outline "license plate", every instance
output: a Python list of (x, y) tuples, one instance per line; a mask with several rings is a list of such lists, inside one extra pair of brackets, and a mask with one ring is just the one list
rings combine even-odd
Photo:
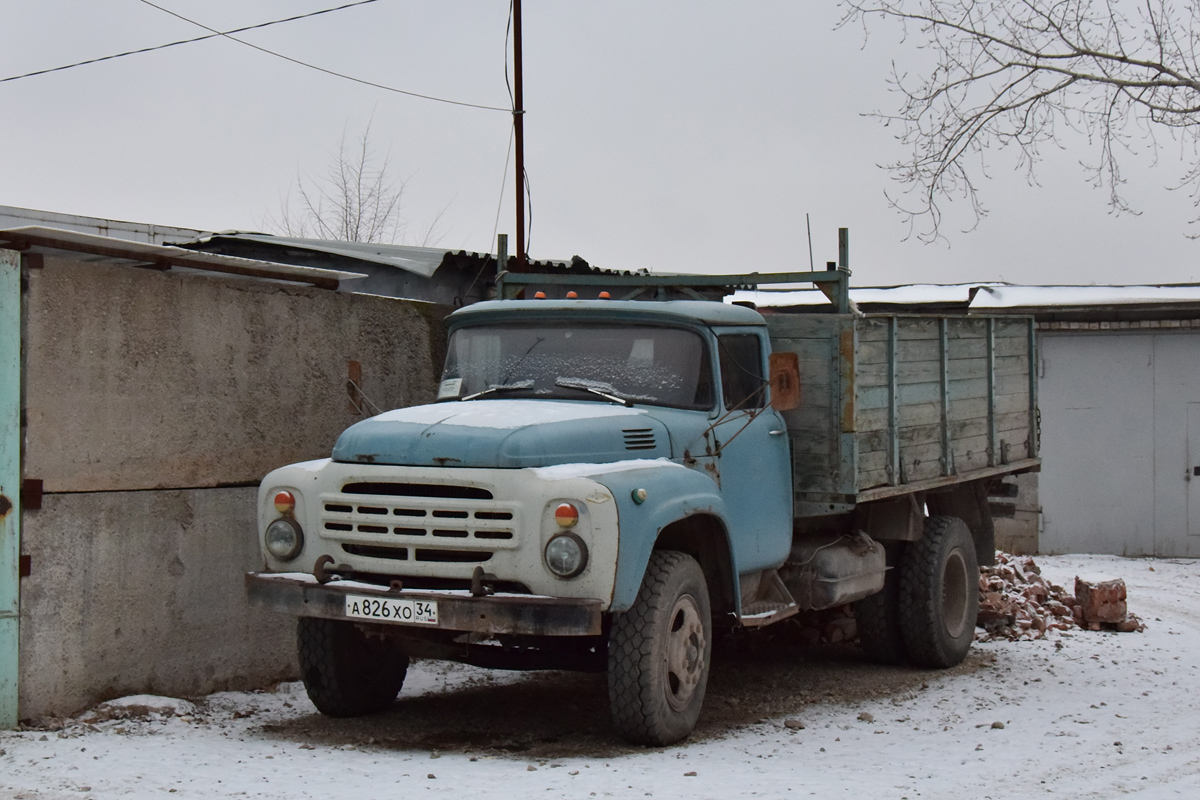
[(364, 619), (418, 624), (438, 625), (438, 609), (436, 601), (348, 595), (345, 599), (345, 614), (349, 617)]

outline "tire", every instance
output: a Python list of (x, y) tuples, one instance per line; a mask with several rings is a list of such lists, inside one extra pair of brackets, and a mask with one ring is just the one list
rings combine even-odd
[(927, 519), (923, 537), (908, 546), (901, 564), (899, 603), (901, 629), (909, 658), (916, 666), (944, 668), (959, 664), (965, 657), (973, 641), (979, 606), (977, 558), (971, 533), (963, 521), (955, 517), (935, 516)]
[(386, 710), (394, 701), (404, 682), (409, 660), (398, 646), (387, 640), (367, 636), (351, 622), (300, 616), (297, 627), (298, 649), (302, 679), (309, 698), (321, 713), (335, 717), (355, 717)]
[(860, 643), (866, 656), (876, 663), (894, 665), (903, 663), (908, 659), (900, 622), (900, 579), (898, 565), (904, 554), (904, 541), (887, 544), (887, 570), (883, 589), (879, 592), (855, 602), (853, 606)]
[(614, 615), (608, 648), (608, 680), (611, 714), (619, 735), (636, 744), (664, 746), (682, 740), (692, 732), (702, 706), (709, 673), (712, 644), (710, 600), (704, 575), (698, 563), (689, 555), (675, 551), (657, 551), (652, 554), (641, 587), (633, 606), (626, 612)]

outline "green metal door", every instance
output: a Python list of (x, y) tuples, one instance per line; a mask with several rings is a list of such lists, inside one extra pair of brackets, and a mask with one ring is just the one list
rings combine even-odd
[(15, 728), (18, 721), (17, 703), (19, 606), (20, 438), (21, 333), (20, 256), (15, 250), (0, 250), (0, 729)]

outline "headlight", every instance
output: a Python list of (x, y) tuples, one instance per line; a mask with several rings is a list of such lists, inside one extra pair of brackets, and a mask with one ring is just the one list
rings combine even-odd
[(272, 555), (281, 560), (286, 561), (295, 558), (303, 548), (303, 535), (300, 527), (295, 521), (285, 518), (274, 520), (267, 528), (264, 537), (265, 547)]
[(583, 540), (577, 535), (573, 533), (563, 533), (554, 537), (547, 543), (544, 553), (545, 564), (556, 575), (562, 578), (571, 578), (580, 574), (587, 565), (587, 547)]

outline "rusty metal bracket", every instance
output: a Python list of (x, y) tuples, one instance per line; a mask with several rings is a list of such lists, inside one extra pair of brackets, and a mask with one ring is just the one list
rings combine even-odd
[(39, 479), (23, 479), (21, 486), (21, 504), (22, 510), (40, 510), (42, 507), (43, 491), (43, 480)]
[(495, 593), (495, 584), (498, 579), (495, 575), (485, 572), (481, 566), (476, 566), (471, 577), (471, 594), (475, 597), (481, 597), (491, 595)]

